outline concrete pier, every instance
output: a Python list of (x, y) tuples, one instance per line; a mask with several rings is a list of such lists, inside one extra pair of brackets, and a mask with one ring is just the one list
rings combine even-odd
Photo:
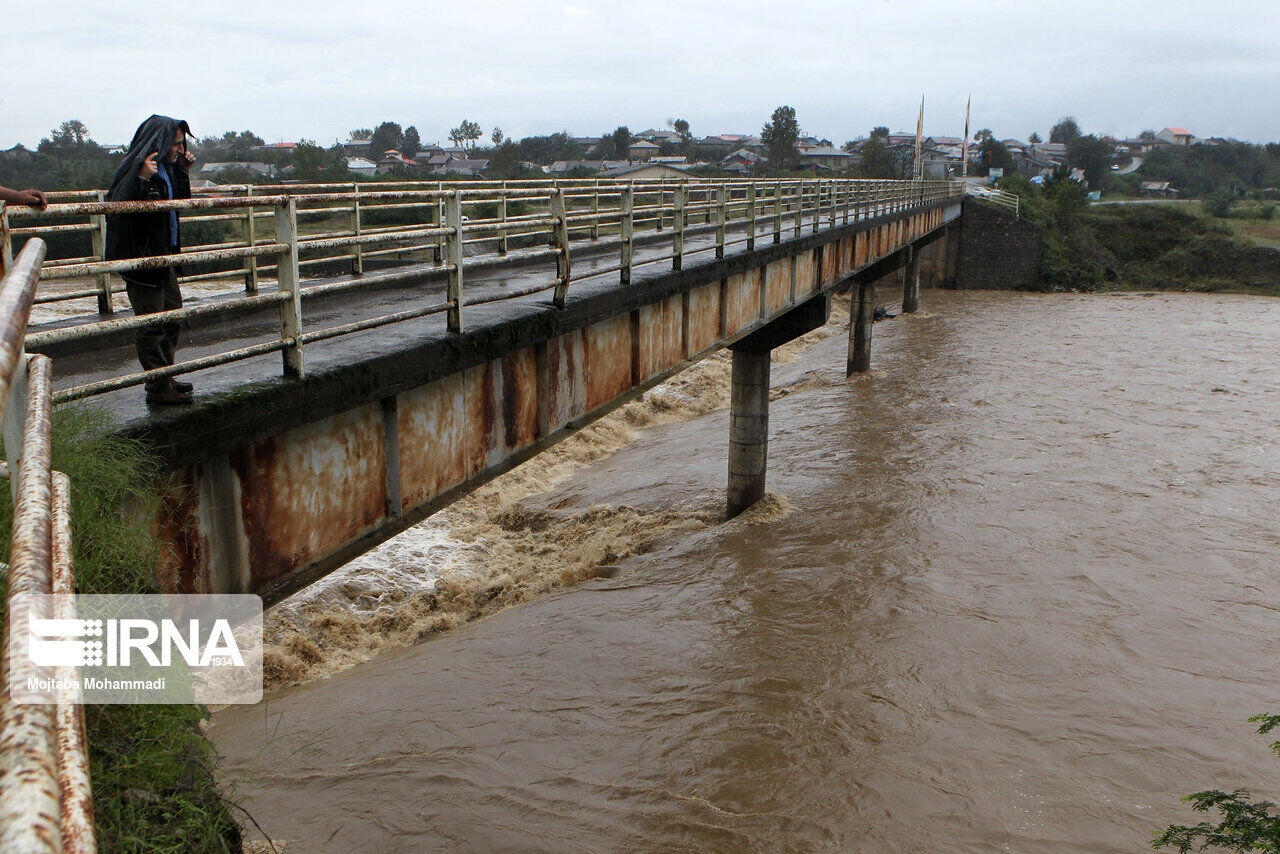
[(732, 354), (731, 400), (727, 503), (727, 516), (732, 519), (764, 496), (767, 464), (769, 387), (771, 355), (770, 349), (761, 350), (734, 348)]
[(847, 375), (868, 371), (870, 367), (871, 343), (874, 318), (875, 296), (875, 282), (868, 278), (860, 278), (856, 285), (856, 297), (851, 315), (847, 364)]
[(902, 308), (903, 313), (913, 313), (919, 310), (919, 294), (921, 249), (917, 247), (910, 248), (909, 259), (905, 269), (905, 273)]

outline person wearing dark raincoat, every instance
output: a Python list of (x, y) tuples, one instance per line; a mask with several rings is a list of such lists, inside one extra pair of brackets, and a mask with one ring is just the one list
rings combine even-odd
[[(186, 121), (153, 114), (139, 126), (124, 158), (114, 175), (106, 201), (144, 201), (191, 198), (188, 170), (194, 161), (184, 142), (190, 131)], [(180, 253), (181, 247), (178, 212), (171, 211), (108, 214), (105, 251), (106, 260), (119, 260)], [(182, 268), (169, 266), (123, 272), (128, 297), (136, 317), (182, 307), (182, 296), (177, 280)], [(173, 320), (138, 329), (135, 342), (139, 361), (144, 371), (174, 365), (180, 324)], [(149, 404), (185, 404), (193, 401), (191, 384), (168, 377), (146, 382), (146, 399)]]

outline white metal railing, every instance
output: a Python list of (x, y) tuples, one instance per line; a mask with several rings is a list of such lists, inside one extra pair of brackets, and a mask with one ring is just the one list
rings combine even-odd
[[(63, 474), (51, 470), (51, 362), (46, 356), (25, 354), (22, 341), (45, 252), (44, 242), (38, 238), (29, 241), (0, 284), (0, 406), (7, 463), (3, 474), (9, 477), (14, 504), (7, 594), (11, 603), (18, 594), (74, 593), (70, 519), (70, 483)], [(96, 852), (84, 716), (79, 696), (61, 687), (55, 705), (13, 703), (8, 682), (13, 665), (8, 624), (13, 612), (9, 607), (0, 655), (0, 852)], [(52, 675), (63, 686), (76, 682), (74, 669), (61, 667)], [(74, 613), (61, 612), (59, 618), (74, 618)]]
[[(59, 391), (54, 402), (76, 399), (279, 351), (285, 376), (302, 377), (306, 344), (443, 312), (451, 332), (462, 332), (464, 306), (552, 291), (555, 306), (564, 306), (570, 282), (616, 274), (621, 285), (629, 285), (636, 267), (666, 261), (679, 270), (686, 256), (685, 237), (690, 231), (715, 232), (714, 246), (703, 249), (723, 258), (727, 247), (743, 244), (753, 250), (763, 223), (772, 225), (772, 240), (876, 216), (895, 214), (964, 195), (959, 182), (832, 179), (591, 181), (432, 183), (428, 185), (345, 185), (339, 193), (330, 186), (288, 186), (289, 195), (274, 187), (237, 187), (235, 195), (152, 202), (52, 201), (47, 210), (0, 207), (0, 246), (7, 254), (10, 240), (72, 226), (97, 229), (107, 215), (174, 210), (191, 212), (183, 221), (237, 221), (243, 225), (244, 241), (193, 247), (178, 254), (117, 261), (74, 256), (45, 264), (42, 280), (96, 276), (96, 288), (49, 296), (45, 300), (94, 297), (109, 309), (113, 290), (104, 283), (110, 274), (157, 267), (233, 261), (241, 267), (182, 277), (180, 281), (244, 276), (244, 296), (140, 317), (106, 320), (35, 333), (27, 339), (32, 348), (180, 319), (277, 306), (282, 326), (278, 339)], [(312, 265), (349, 261), (358, 275), (363, 259), (393, 253), (426, 255), (448, 279), (442, 301), (323, 329), (302, 330), (302, 303), (308, 298), (423, 276), (421, 267), (320, 283), (304, 283), (301, 270)], [(511, 260), (552, 260), (557, 264), (554, 278), (495, 294), (468, 294), (463, 287), (467, 272)], [(575, 237), (596, 250), (618, 249), (619, 263), (571, 277), (570, 244)], [(670, 240), (671, 253), (637, 262), (635, 255), (636, 231), (648, 228)], [(369, 213), (380, 210), (409, 214), (419, 221), (387, 227), (370, 224)], [(299, 232), (302, 218), (343, 217), (343, 228)], [(466, 256), (465, 246), (481, 242), (496, 248), (489, 256)], [(259, 292), (259, 275), (274, 272), (276, 290)], [(85, 220), (71, 224), (26, 225), (50, 217)], [(541, 243), (543, 248), (509, 250), (511, 240)], [(256, 223), (269, 220), (274, 234), (259, 239)]]
[(1020, 197), (1016, 194), (985, 185), (973, 184), (965, 184), (967, 194), (1012, 211), (1016, 218), (1020, 212)]

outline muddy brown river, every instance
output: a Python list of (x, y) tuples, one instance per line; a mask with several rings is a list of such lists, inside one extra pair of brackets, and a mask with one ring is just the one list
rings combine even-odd
[[(1185, 294), (1098, 296), (924, 292), (924, 314), (876, 324), (872, 375), (844, 380), (844, 330), (786, 354), (774, 368), (768, 506), (733, 523), (720, 521), (728, 448), (722, 360), (648, 403), (665, 417), (641, 418), (595, 437), (595, 450), (558, 458), (391, 543), (283, 609), (272, 640), (277, 684), (261, 705), (219, 710), (209, 731), (223, 757), (220, 774), (276, 844), (295, 852), (1128, 852), (1148, 850), (1152, 831), (1194, 818), (1178, 797), (1199, 788), (1247, 786), (1275, 800), (1278, 765), (1247, 717), (1280, 710), (1280, 443), (1280, 299)], [(444, 631), (420, 602), (429, 591), (496, 584), (495, 577), (524, 588), (519, 604)], [(599, 577), (568, 585), (565, 566)]]

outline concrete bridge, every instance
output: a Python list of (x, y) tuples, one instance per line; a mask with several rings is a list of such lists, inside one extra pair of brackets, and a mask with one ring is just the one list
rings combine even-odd
[[(672, 183), (446, 184), (378, 191), (290, 188), (291, 195), (240, 195), (150, 205), (187, 210), (185, 218), (245, 223), (245, 240), (191, 249), (178, 260), (216, 267), (188, 278), (243, 277), (246, 293), (214, 296), (167, 315), (187, 323), (176, 368), (134, 374), (130, 337), (147, 319), (96, 316), (31, 327), (26, 349), (53, 357), (57, 401), (92, 397), (119, 414), (127, 431), (151, 444), (177, 477), (160, 529), (173, 550), (163, 581), (175, 591), (259, 592), (269, 603), (335, 568), (720, 348), (733, 350), (727, 510), (733, 516), (763, 495), (766, 471), (770, 350), (826, 322), (833, 290), (852, 285), (856, 290), (849, 345), (849, 372), (869, 368), (875, 282), (904, 268), (903, 311), (915, 311), (921, 276), (938, 285), (954, 268), (963, 186), (946, 182), (818, 180), (704, 181)], [(45, 284), (83, 276), (95, 286), (71, 293), (113, 307), (109, 273), (160, 262), (103, 262), (89, 255), (45, 267)], [(137, 386), (153, 375), (190, 373), (200, 392), (193, 406), (146, 412)], [(96, 201), (58, 200), (48, 214), (85, 220), (86, 233), (118, 206)], [(359, 220), (373, 205), (421, 211), (421, 221), (377, 230)], [(308, 212), (354, 213), (346, 230), (306, 234), (297, 224)], [(362, 269), (371, 255), (399, 251), (409, 263), (384, 273)], [(0, 217), (13, 236), (40, 233), (22, 208)], [(311, 263), (318, 270), (349, 264), (356, 272), (305, 280), (300, 270)], [(270, 217), (275, 237), (254, 236), (254, 222)]]

